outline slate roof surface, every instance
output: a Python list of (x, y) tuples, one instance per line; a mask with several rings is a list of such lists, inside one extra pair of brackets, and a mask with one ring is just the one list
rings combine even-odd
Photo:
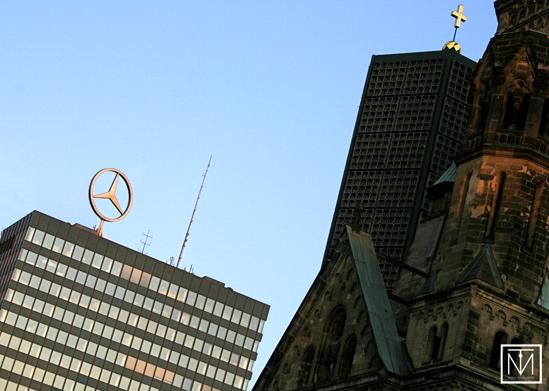
[(388, 296), (371, 237), (366, 232), (355, 232), (347, 225), (347, 233), (362, 291), (366, 304), (369, 319), (377, 349), (378, 354), (386, 369), (393, 373), (401, 375), (408, 373), (410, 369), (405, 350), (397, 331), (396, 322)]

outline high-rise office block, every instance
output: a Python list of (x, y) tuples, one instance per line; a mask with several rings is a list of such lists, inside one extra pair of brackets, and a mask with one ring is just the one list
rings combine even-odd
[(134, 391), (181, 390), (203, 391), (226, 390), (245, 390), (248, 384), (269, 306), (240, 294), (209, 277), (199, 277), (100, 237), (90, 230), (63, 222), (38, 212), (34, 212), (3, 231), (0, 242), (0, 390), (130, 390)]
[(324, 262), (334, 257), (330, 254), (330, 250), (343, 233), (346, 225), (351, 223), (359, 207), (361, 211), (360, 224), (364, 230), (372, 234), (376, 248), (379, 253), (385, 280), (389, 287), (393, 285), (397, 276), (397, 267), (383, 260), (384, 256), (400, 261), (414, 235), (415, 228), (422, 214), (428, 207), (424, 196), (426, 188), (451, 165), (453, 159), (459, 152), (465, 138), (470, 109), (468, 97), (471, 72), (476, 64), (453, 50), (373, 56), (367, 78), (328, 239)]

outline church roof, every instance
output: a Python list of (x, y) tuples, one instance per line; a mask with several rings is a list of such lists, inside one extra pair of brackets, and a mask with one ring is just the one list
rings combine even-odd
[(431, 270), (431, 265), (435, 256), (440, 240), (447, 215), (440, 215), (435, 217), (421, 222), (417, 228), (415, 237), (405, 260), (406, 264), (422, 271), (429, 273), (429, 277), (426, 279), (422, 276), (404, 269), (401, 269), (398, 286), (394, 288), (397, 295), (406, 298), (411, 298), (423, 294), (431, 293), (434, 289), (434, 283), (436, 279), (436, 271)]
[(497, 287), (503, 288), (503, 283), (492, 250), (491, 245), (487, 244), (484, 244), (477, 255), (473, 260), (463, 271), (457, 283), (461, 283), (474, 280), (481, 280)]
[(444, 183), (450, 182), (451, 183), (455, 182), (455, 180), (457, 169), (455, 162), (453, 162), (451, 166), (449, 166), (445, 172), (437, 179), (433, 185), (434, 186)]
[(371, 237), (363, 232), (355, 232), (347, 225), (347, 234), (365, 302), (379, 356), (387, 370), (396, 374), (404, 374), (408, 372), (407, 357), (396, 327), (396, 322), (388, 296)]
[[(368, 233), (353, 231), (348, 225), (336, 247), (339, 255), (336, 259), (321, 270), (313, 282), (304, 299), (258, 378), (254, 386), (253, 391), (265, 391), (280, 386), (280, 390), (296, 388), (296, 378), (289, 375), (288, 366), (303, 362), (303, 348), (314, 347), (318, 352), (314, 366), (315, 371), (325, 363), (320, 360), (320, 355), (331, 351), (325, 346), (326, 328), (334, 308), (344, 305), (353, 322), (347, 322), (345, 336), (361, 334), (356, 342), (356, 350), (369, 358), (365, 361), (353, 360), (353, 374), (376, 373), (376, 379), (388, 375), (407, 375), (413, 370), (404, 343), (398, 334), (395, 317), (388, 296), (371, 237)], [(302, 386), (333, 383), (345, 384), (355, 377), (334, 377), (319, 379), (319, 371), (307, 377), (310, 381)], [(340, 274), (351, 272), (344, 281), (350, 284), (346, 290), (342, 291)], [(350, 301), (349, 292), (354, 292), (363, 300)]]

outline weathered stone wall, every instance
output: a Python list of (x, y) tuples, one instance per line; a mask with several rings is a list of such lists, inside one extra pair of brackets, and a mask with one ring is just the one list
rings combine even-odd
[[(503, 280), (506, 291), (514, 297), (519, 297), (527, 303), (533, 303), (537, 300), (546, 269), (547, 245), (549, 241), (549, 169), (525, 158), (498, 156), (496, 150), (490, 155), (484, 155), (464, 163), (458, 167), (458, 177), (452, 203), (435, 267), (437, 273), (436, 290), (448, 289), (456, 284), (458, 276), (480, 250), (483, 243), (489, 243), (492, 247), (499, 271)], [(529, 233), (530, 220), (535, 205), (536, 209), (534, 230)], [(536, 191), (542, 192), (539, 204), (534, 205)], [(529, 236), (534, 240), (529, 245)], [(502, 181), (502, 174), (506, 175)]]
[[(295, 322), (291, 324), (284, 337), (277, 360), (270, 360), (276, 367), (266, 368), (270, 373), (256, 385), (255, 390), (266, 390), (281, 391), (308, 388), (317, 389), (331, 388), (327, 385), (348, 382), (350, 378), (369, 373), (374, 374), (373, 381), (378, 382), (377, 371), (382, 367), (377, 355), (375, 343), (369, 323), (362, 291), (359, 285), (353, 260), (348, 253), (343, 252), (338, 259), (316, 279), (308, 295), (309, 299), (304, 302)], [(351, 367), (349, 371), (342, 367), (350, 363), (344, 359), (346, 343), (356, 337)], [(331, 325), (331, 320), (337, 311), (345, 311), (345, 320), (339, 325), (340, 331), (335, 330)], [(310, 364), (305, 363), (307, 354), (314, 350)]]
[[(469, 308), (469, 298), (466, 292), (457, 292), (453, 294), (436, 297), (431, 297), (424, 301), (420, 301), (412, 307), (406, 340), (406, 345), (415, 369), (442, 362), (455, 360), (461, 352), (467, 324), (467, 319)], [(447, 333), (441, 347), (441, 353), (438, 359), (433, 360), (431, 356), (431, 348), (429, 338), (429, 333), (432, 328), (436, 327), (439, 333), (445, 323), (448, 326)]]

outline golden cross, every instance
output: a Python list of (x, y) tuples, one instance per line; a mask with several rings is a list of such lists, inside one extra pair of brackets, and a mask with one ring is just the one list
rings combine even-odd
[(455, 24), (455, 29), (460, 28), (462, 20), (464, 22), (468, 21), (467, 20), (467, 17), (463, 14), (464, 6), (460, 4), (459, 3), (457, 11), (452, 11), (451, 16), (455, 18), (456, 19)]

